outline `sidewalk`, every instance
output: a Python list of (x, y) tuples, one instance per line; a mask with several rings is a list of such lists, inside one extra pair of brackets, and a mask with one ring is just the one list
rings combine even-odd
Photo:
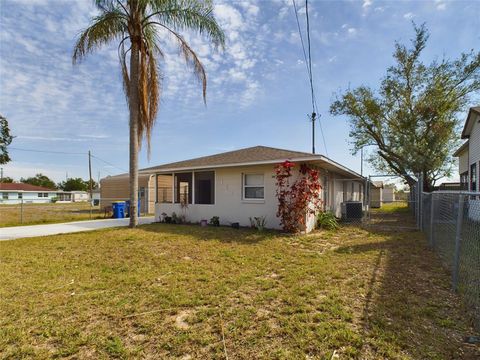
[[(114, 219), (92, 220), (53, 224), (8, 227), (0, 228), (0, 241), (7, 240), (12, 240), (20, 238), (43, 236), (96, 230), (100, 229), (117, 227), (128, 226), (129, 222), (129, 218), (122, 219)], [(155, 220), (153, 216), (139, 217), (139, 225), (154, 223)]]

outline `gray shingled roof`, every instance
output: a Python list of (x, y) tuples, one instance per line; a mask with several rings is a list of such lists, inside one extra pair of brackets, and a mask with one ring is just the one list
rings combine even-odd
[[(244, 164), (255, 165), (253, 164), (278, 163), (287, 160), (303, 161), (310, 160), (320, 161), (328, 166), (332, 167), (341, 172), (355, 176), (360, 178), (359, 174), (332, 160), (327, 158), (322, 155), (262, 146), (256, 146), (238, 150), (176, 162), (145, 168), (139, 170), (139, 176), (149, 176), (155, 172), (185, 170), (220, 167)], [(127, 173), (106, 178), (119, 178), (128, 177)]]
[(142, 169), (142, 171), (171, 169), (190, 168), (228, 165), (235, 164), (276, 161), (283, 161), (288, 159), (309, 158), (315, 158), (319, 155), (303, 152), (293, 151), (268, 147), (262, 146), (253, 147), (207, 156), (162, 165), (149, 168)]

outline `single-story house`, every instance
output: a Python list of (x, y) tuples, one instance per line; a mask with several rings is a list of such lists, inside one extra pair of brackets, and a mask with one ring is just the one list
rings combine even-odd
[(480, 167), (480, 106), (470, 107), (461, 136), (461, 138), (466, 140), (458, 150), (454, 154), (454, 156), (459, 158), (459, 169), (461, 188), (465, 190), (474, 191), (480, 191), (479, 177)]
[(0, 204), (18, 204), (22, 202), (26, 204), (31, 203), (47, 203), (54, 202), (63, 203), (79, 201), (88, 201), (89, 197), (88, 193), (81, 191), (74, 191), (70, 192), (22, 183), (0, 183)]
[(48, 203), (57, 198), (58, 191), (56, 190), (44, 187), (21, 183), (0, 183), (0, 203), (7, 204), (17, 204), (22, 202), (27, 203)]
[[(265, 217), (269, 228), (280, 228), (280, 219), (276, 216), (278, 204), (276, 192), (275, 166), (287, 160), (299, 165), (306, 164), (319, 170), (321, 177), (323, 210), (330, 210), (338, 217), (342, 217), (342, 204), (349, 202), (363, 202), (365, 178), (344, 166), (322, 155), (260, 146), (247, 148), (168, 164), (142, 170), (142, 174), (147, 177), (146, 172), (154, 173), (155, 183), (155, 216), (158, 222), (164, 213), (170, 216), (174, 212), (178, 215), (185, 215), (188, 221), (197, 222), (219, 216), (221, 224), (238, 223), (242, 226), (250, 226), (250, 217)], [(313, 229), (316, 217), (310, 216), (307, 220), (307, 232)]]

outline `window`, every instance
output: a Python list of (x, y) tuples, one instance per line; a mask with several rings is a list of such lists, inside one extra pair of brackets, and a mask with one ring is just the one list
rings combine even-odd
[(22, 193), (18, 193), (18, 199), (22, 199), (23, 198), (23, 194)]
[(264, 200), (264, 174), (243, 174), (243, 198), (247, 199)]
[(8, 193), (3, 192), (2, 195), (2, 199), (4, 200), (8, 200)]
[(195, 172), (194, 180), (195, 184), (195, 204), (214, 204), (215, 180), (215, 173), (212, 171), (206, 171), (204, 172)]
[(40, 198), (43, 197), (43, 193), (38, 193), (38, 197)]
[(175, 175), (175, 203), (185, 203), (192, 204), (192, 173), (179, 173)]
[(48, 197), (48, 193), (43, 193), (43, 197), (47, 198)]
[(470, 165), (470, 190), (472, 191), (476, 191), (477, 187), (477, 167), (476, 163)]
[(468, 190), (468, 170), (460, 175), (460, 185), (462, 190)]

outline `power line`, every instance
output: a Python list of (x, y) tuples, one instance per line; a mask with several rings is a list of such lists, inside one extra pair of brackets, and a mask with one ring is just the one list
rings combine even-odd
[[(307, 37), (308, 59), (302, 32), (298, 16), (298, 11), (297, 6), (295, 0), (292, 0), (293, 5), (295, 14), (298, 31), (301, 42), (304, 59), (308, 77), (311, 94), (312, 108), (311, 120), (312, 122), (312, 152), (315, 153), (315, 120), (318, 113), (318, 106), (316, 100), (313, 81), (312, 60), (311, 51), (310, 28), (308, 5), (308, 0), (305, 0), (305, 4), (307, 32)], [(319, 124), (326, 155), (328, 156), (328, 151), (321, 121), (319, 116), (318, 121)]]
[[(9, 150), (13, 150), (30, 152), (43, 153), (61, 154), (64, 155), (88, 155), (88, 152), (85, 153), (81, 152), (75, 152), (53, 151), (47, 150), (29, 149), (12, 147), (8, 147)], [(99, 157), (92, 154), (91, 155), (92, 157), (96, 159), (105, 163), (106, 164), (124, 172), (129, 172), (125, 169), (117, 166)]]
[(49, 153), (58, 154), (77, 155), (85, 155), (88, 153), (72, 152), (66, 152), (56, 151), (44, 150), (30, 149), (18, 148), (12, 147), (8, 147), (9, 150), (13, 150), (31, 152)]
[(128, 172), (129, 171), (125, 169), (117, 166), (107, 161), (100, 158), (99, 157), (92, 154), (91, 156), (94, 158), (103, 162), (106, 164), (111, 166), (122, 171)]

